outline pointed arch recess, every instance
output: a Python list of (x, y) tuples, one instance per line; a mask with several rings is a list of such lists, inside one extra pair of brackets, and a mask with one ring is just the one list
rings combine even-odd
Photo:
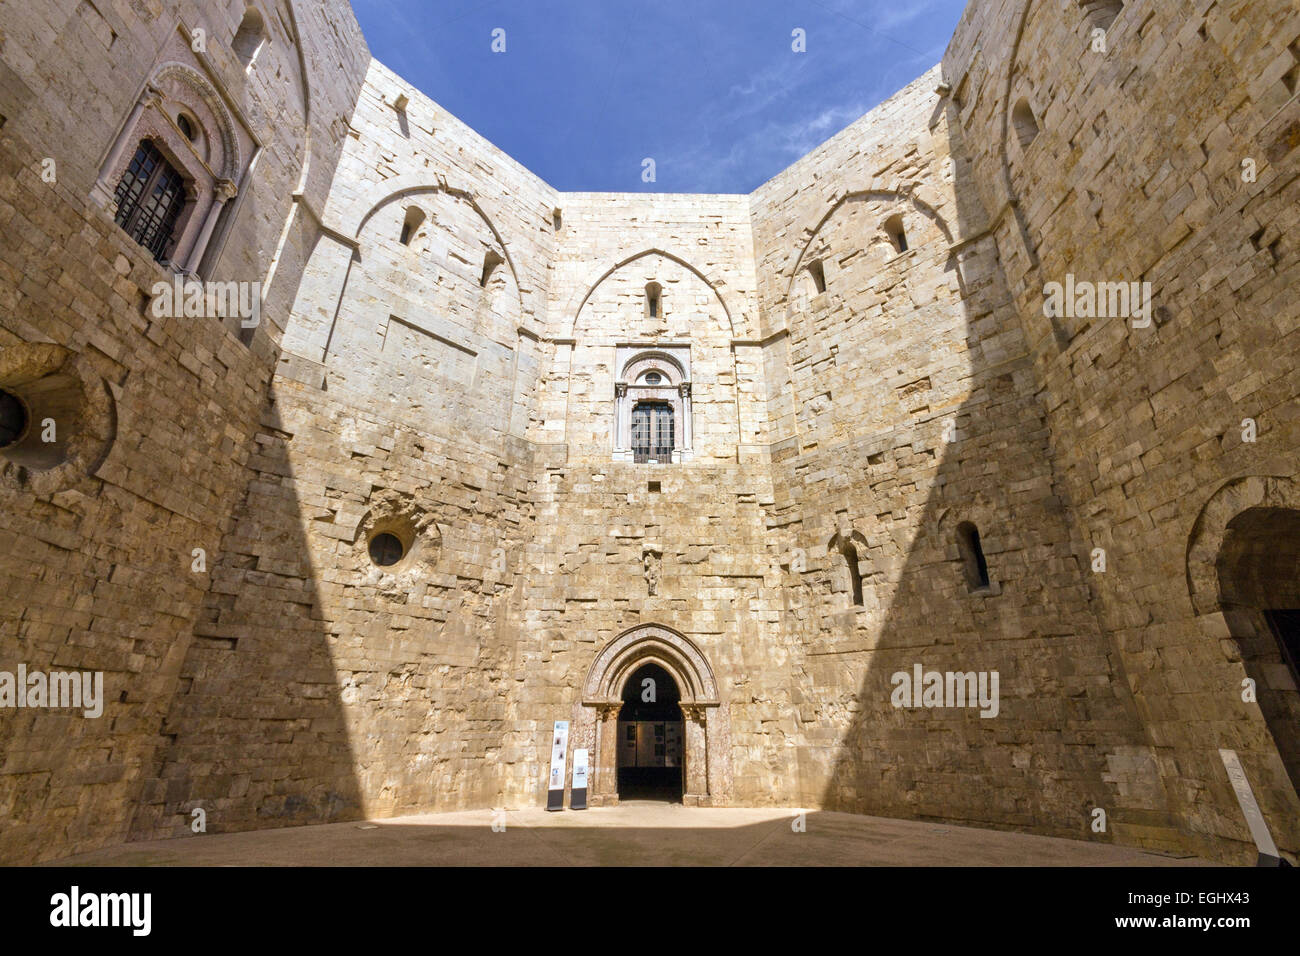
[(710, 279), (700, 270), (683, 257), (658, 247), (651, 247), (618, 261), (606, 268), (595, 281), (588, 286), (580, 299), (576, 299), (576, 306), (565, 313), (571, 316), (569, 331), (570, 337), (576, 337), (578, 319), (586, 303), (598, 287), (616, 271), (642, 258), (653, 255), (658, 255), (675, 263), (691, 272), (707, 285), (722, 307), (726, 318), (728, 332), (734, 336), (734, 320), (730, 309), (714, 281)]
[(444, 182), (429, 183), (425, 182), (399, 188), (389, 193), (371, 206), (361, 215), (354, 228), (349, 226), (345, 233), (359, 240), (363, 230), (371, 218), (387, 205), (408, 197), (421, 194), (442, 193), (467, 202), (482, 220), (500, 248), (500, 253), (510, 271), (520, 301), (521, 317), (524, 313), (524, 289), (505, 240), (472, 191), (451, 186)]
[(802, 246), (787, 279), (784, 301), (788, 307), (792, 301), (793, 286), (802, 269), (810, 249), (825, 226), (840, 208), (847, 203), (854, 200), (897, 202), (903, 201), (911, 203), (918, 213), (934, 222), (951, 246), (954, 237), (945, 219), (932, 204), (920, 198), (911, 189), (895, 190), (868, 189), (847, 192), (836, 198), (815, 225), (806, 232), (808, 237)]
[(719, 705), (716, 679), (706, 658), (696, 645), (678, 631), (662, 625), (651, 624), (636, 626), (622, 633), (603, 648), (593, 661), (583, 685), (583, 703), (588, 706), (621, 705), (623, 687), (629, 677), (641, 666), (647, 663), (659, 664), (672, 676), (681, 694), (680, 703), (685, 706), (710, 707)]
[(1196, 616), (1210, 614), (1219, 610), (1220, 586), (1217, 562), (1231, 521), (1239, 514), (1253, 507), (1268, 507), (1300, 510), (1300, 482), (1294, 476), (1276, 475), (1252, 475), (1235, 477), (1221, 485), (1206, 502), (1198, 514), (1189, 535), (1186, 556), (1186, 578), (1189, 596)]

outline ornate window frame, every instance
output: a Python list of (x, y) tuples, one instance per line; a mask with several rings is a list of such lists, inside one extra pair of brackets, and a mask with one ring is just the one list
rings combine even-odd
[[(175, 224), (167, 263), (177, 272), (194, 276), (204, 256), (226, 203), (238, 194), (238, 186), (246, 166), (235, 117), (209, 78), (195, 66), (172, 59), (155, 66), (99, 169), (90, 197), (111, 215), (115, 213), (115, 195), (118, 184), (142, 141), (150, 140), (185, 181), (185, 204)], [(195, 129), (195, 137), (187, 137), (179, 127), (177, 117), (183, 114)]]
[[(671, 463), (680, 463), (694, 458), (689, 345), (677, 345), (620, 343), (616, 347), (614, 395), (613, 460), (633, 462), (634, 455), (631, 445), (631, 429), (632, 409), (640, 402), (661, 402), (672, 407), (674, 426), (674, 445)], [(658, 374), (660, 382), (653, 384), (647, 381), (647, 376)]]

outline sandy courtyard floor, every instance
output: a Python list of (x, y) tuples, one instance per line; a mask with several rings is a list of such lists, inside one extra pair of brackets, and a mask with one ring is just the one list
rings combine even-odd
[(628, 801), (616, 807), (551, 813), (539, 809), (442, 813), (363, 822), (352, 822), (133, 843), (54, 861), (46, 865), (125, 866), (466, 866), (715, 865), (719, 866), (894, 865), (1162, 866), (1211, 865), (1200, 859), (1175, 857), (1097, 843), (940, 824), (807, 810), (802, 833), (791, 826), (801, 811), (790, 809), (708, 809), (645, 801)]

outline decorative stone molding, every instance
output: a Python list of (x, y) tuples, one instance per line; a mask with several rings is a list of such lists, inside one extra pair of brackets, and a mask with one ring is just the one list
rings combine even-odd
[(622, 686), (635, 669), (646, 663), (658, 663), (670, 674), (679, 688), (681, 704), (715, 708), (719, 703), (716, 680), (704, 655), (687, 637), (663, 625), (642, 625), (625, 632), (605, 646), (593, 661), (583, 686), (583, 703), (588, 706), (622, 706)]
[(149, 84), (156, 91), (164, 81), (174, 79), (191, 90), (208, 108), (217, 120), (217, 131), (222, 148), (223, 163), (217, 173), (224, 179), (237, 180), (242, 169), (240, 149), (233, 119), (217, 91), (196, 69), (180, 62), (172, 61), (163, 64), (155, 72)]
[[(686, 345), (638, 345), (625, 343), (617, 345), (613, 442), (614, 461), (631, 461), (633, 457), (631, 446), (631, 430), (632, 410), (638, 402), (661, 402), (672, 407), (674, 430), (673, 462), (689, 461), (693, 456), (693, 419), (690, 376), (690, 347)], [(660, 374), (661, 381), (655, 384), (646, 382), (646, 376), (652, 372)]]

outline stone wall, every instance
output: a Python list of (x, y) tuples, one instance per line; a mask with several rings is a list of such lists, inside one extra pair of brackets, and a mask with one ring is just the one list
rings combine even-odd
[[(852, 811), (951, 820), (1090, 838), (1093, 807), (1105, 807), (1113, 820), (1107, 838), (1171, 846), (1163, 795), (1135, 713), (1095, 615), (1085, 573), (1087, 556), (1066, 519), (1068, 500), (1052, 465), (1044, 407), (978, 200), (959, 189), (964, 147), (949, 129), (936, 69), (758, 190), (752, 197), (762, 304), (778, 359), (769, 363), (772, 393), (788, 388), (793, 404), (780, 444), (773, 449), (774, 530), (785, 542), (784, 630), (798, 641), (799, 773), (802, 803)], [(919, 667), (927, 671), (999, 675), (999, 709), (896, 707), (894, 675)], [(970, 584), (963, 570), (959, 526), (976, 525), (988, 567), (988, 588)], [(861, 601), (855, 604), (851, 564), (860, 577)]]
[[(1097, 26), (1076, 3), (993, 3), (968, 10), (945, 57), (944, 74), (955, 95), (949, 107), (973, 162), (959, 167), (963, 190), (978, 194), (994, 220), (994, 236), (1047, 413), (1050, 440), (1076, 539), (1107, 552), (1107, 571), (1091, 577), (1102, 625), (1134, 696), (1187, 846), (1199, 853), (1248, 863), (1255, 853), (1217, 750), (1236, 749), (1280, 848), (1296, 852), (1300, 804), (1259, 705), (1242, 699), (1246, 677), (1297, 705), (1294, 683), (1270, 639), (1271, 659), (1242, 661), (1242, 640), (1220, 612), (1217, 580), (1201, 607), (1194, 604), (1191, 561), (1224, 489), (1248, 488), (1262, 476), (1293, 478), (1297, 471), (1297, 279), (1300, 261), (1293, 238), (1300, 196), (1296, 168), (1300, 106), (1295, 95), (1300, 12), (1293, 5), (1203, 0), (1180, 6), (1129, 0), (1106, 30), (1103, 54), (1090, 33)], [(1122, 317), (1048, 319), (1044, 314), (1044, 286), (1069, 274), (1084, 282), (1151, 282), (1153, 316), (1145, 329)], [(1036, 116), (1037, 136), (1024, 145), (1010, 113), (1022, 97)], [(1287, 606), (1286, 589), (1274, 589), (1263, 606)], [(1237, 500), (1237, 511), (1264, 502), (1263, 492)], [(1244, 441), (1246, 418), (1255, 421), (1256, 441)], [(1290, 737), (1284, 718), (1274, 732)]]
[[(1059, 0), (1000, 0), (968, 8), (942, 64), (748, 196), (559, 193), (370, 57), (346, 4), (266, 4), (268, 40), (249, 70), (229, 47), (244, 4), (110, 7), (66, 1), (4, 10), (0, 68), (0, 314), (0, 387), (45, 380), (66, 442), (38, 472), (5, 462), (0, 513), (0, 668), (104, 670), (108, 702), (97, 720), (52, 710), (0, 712), (0, 858), (28, 862), (123, 840), (188, 834), (195, 809), (218, 831), (477, 807), (535, 805), (544, 798), (552, 721), (574, 720), (573, 748), (599, 746), (583, 687), (602, 647), (639, 624), (671, 627), (697, 648), (718, 687), (708, 720), (707, 802), (820, 807), (1033, 831), (1248, 860), (1251, 847), (1216, 750), (1237, 749), (1283, 850), (1296, 852), (1295, 750), (1269, 733), (1300, 712), (1300, 697), (1266, 630), (1265, 612), (1295, 604), (1285, 530), (1299, 504), (1296, 421), (1296, 13), (1257, 3), (1195, 0), (1193, 17), (1149, 0), (1127, 0), (1096, 48), (1095, 7)], [(241, 161), (258, 158), (216, 224), (201, 275), (263, 283), (264, 323), (250, 333), (233, 320), (154, 318), (151, 286), (172, 275), (127, 238), (93, 197), (114, 143), (159, 63), (187, 62), (223, 89)], [(676, 465), (618, 461), (614, 428), (620, 357), (641, 346), (688, 356), (693, 442)], [(1087, 280), (1152, 282), (1153, 322), (1044, 316), (1043, 287), (1068, 273)], [(894, 706), (896, 674), (923, 671), (998, 674), (999, 710)], [(401, 558), (379, 565), (369, 551), (377, 534), (398, 538)], [(201, 25), (210, 38), (202, 58), (184, 42)], [(57, 158), (57, 182), (41, 180), (43, 157)], [(1259, 703), (1242, 700), (1242, 679), (1257, 681)]]
[[(260, 282), (271, 271), (279, 234), (303, 231), (288, 222), (311, 142), (312, 174), (304, 185), (320, 199), (337, 156), (339, 123), (351, 110), (367, 53), (347, 5), (315, 5), (300, 24), (289, 4), (267, 8), (271, 41), (254, 71), (248, 73), (227, 48), (245, 4), (116, 7), (65, 2), (6, 6), (0, 68), (0, 215), (6, 240), (0, 247), (0, 355), (6, 388), (31, 389), (33, 419), (54, 416), (61, 465), (26, 468), (11, 456), (3, 463), (0, 637), (5, 671), (87, 670), (104, 672), (103, 714), (90, 719), (70, 710), (4, 710), (0, 715), (3, 761), (0, 765), (0, 857), (10, 863), (55, 857), (125, 839), (166, 740), (158, 734), (191, 647), (191, 632), (218, 567), (229, 515), (242, 496), (275, 358), (274, 329), (285, 320), (269, 299), (265, 323), (241, 342), (236, 321), (158, 316), (151, 305), (156, 281), (172, 282), (172, 274), (126, 237), (91, 195), (102, 162), (156, 64), (176, 54), (183, 27), (207, 30), (207, 52), (198, 66), (225, 90), (266, 148), (219, 237), (206, 279)], [(309, 119), (302, 103), (308, 86), (319, 90)]]

